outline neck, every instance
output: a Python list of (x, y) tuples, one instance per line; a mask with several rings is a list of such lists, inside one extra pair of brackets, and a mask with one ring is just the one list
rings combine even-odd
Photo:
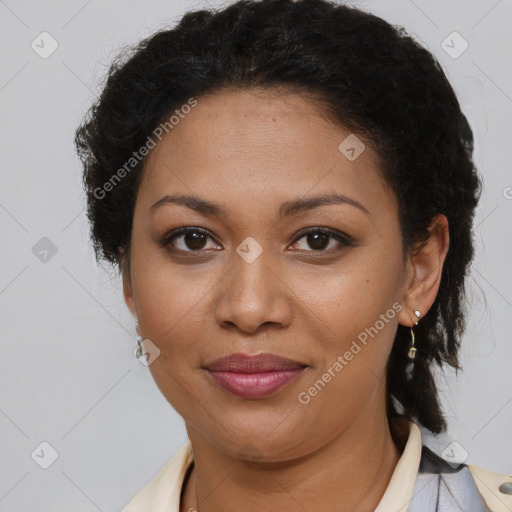
[(375, 510), (384, 494), (401, 454), (408, 430), (402, 426), (392, 433), (385, 415), (380, 421), (355, 421), (345, 430), (313, 453), (295, 460), (275, 463), (250, 463), (231, 456), (209, 442), (187, 423), (187, 429), (194, 453), (194, 467), (183, 489), (180, 511), (198, 510), (199, 512), (232, 511), (260, 512), (269, 509), (290, 512), (309, 510), (335, 510), (339, 512), (366, 512)]

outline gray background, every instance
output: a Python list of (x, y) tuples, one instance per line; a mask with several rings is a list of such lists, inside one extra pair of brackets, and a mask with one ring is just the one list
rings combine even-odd
[[(0, 375), (0, 511), (113, 511), (121, 509), (187, 439), (183, 423), (157, 389), (147, 368), (134, 358), (135, 336), (133, 319), (123, 302), (121, 283), (114, 273), (96, 265), (88, 241), (79, 163), (72, 145), (73, 132), (85, 110), (96, 96), (107, 66), (118, 49), (176, 21), (187, 10), (222, 2), (113, 0), (33, 1), (0, 0), (0, 125), (1, 155), (0, 224), (1, 229), (0, 276), (1, 348)], [(461, 360), (466, 371), (456, 379), (451, 371), (440, 378), (444, 405), (450, 425), (448, 436), (433, 441), (441, 452), (452, 440), (469, 453), (469, 462), (503, 473), (512, 473), (512, 285), (511, 251), (512, 183), (510, 148), (512, 108), (511, 63), (510, 62), (512, 1), (441, 1), (399, 0), (383, 2), (369, 1), (357, 3), (393, 23), (403, 25), (438, 57), (454, 86), (476, 136), (476, 163), (484, 176), (485, 186), (476, 221), (477, 256), (469, 282), (470, 317)], [(456, 59), (446, 53), (441, 44), (454, 30), (468, 42), (469, 48)], [(58, 42), (58, 49), (45, 60), (30, 45), (45, 30)], [(40, 467), (30, 454), (40, 463), (49, 462), (50, 450), (39, 445), (46, 440), (59, 456), (47, 470)], [(462, 40), (448, 38), (452, 53), (461, 49)]]

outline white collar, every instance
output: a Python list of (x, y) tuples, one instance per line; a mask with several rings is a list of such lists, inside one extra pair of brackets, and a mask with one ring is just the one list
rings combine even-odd
[(416, 480), (421, 458), (422, 444), (421, 432), (418, 426), (414, 422), (409, 422), (410, 427), (409, 434), (404, 450), (396, 466), (386, 490), (377, 507), (374, 512), (405, 512), (412, 498), (412, 495)]
[[(121, 512), (146, 512), (150, 510), (154, 512), (179, 512), (181, 490), (188, 467), (193, 460), (192, 444), (188, 440), (160, 470), (153, 479), (140, 490)], [(403, 452), (399, 460), (386, 490), (379, 504), (374, 512), (406, 512), (409, 502), (410, 502), (420, 463), (422, 446), (421, 431), (415, 423), (409, 422), (410, 426), (409, 435)]]

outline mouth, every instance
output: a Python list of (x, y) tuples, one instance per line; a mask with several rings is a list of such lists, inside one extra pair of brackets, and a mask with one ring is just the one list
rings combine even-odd
[(223, 389), (238, 397), (246, 399), (259, 399), (269, 397), (290, 384), (300, 376), (309, 366), (296, 361), (271, 354), (249, 355), (237, 353), (216, 360), (208, 364), (204, 368), (212, 378), (213, 382)]

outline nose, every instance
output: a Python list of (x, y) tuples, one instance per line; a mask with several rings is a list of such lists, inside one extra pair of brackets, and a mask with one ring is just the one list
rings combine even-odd
[(249, 263), (235, 253), (231, 268), (224, 277), (217, 288), (218, 297), (216, 301), (215, 312), (216, 320), (221, 327), (241, 331), (247, 334), (252, 334), (269, 329), (279, 329), (289, 326), (292, 316), (292, 305), (290, 299), (290, 290), (279, 273), (277, 267), (272, 268), (272, 262), (264, 256), (265, 250), (256, 260)]

